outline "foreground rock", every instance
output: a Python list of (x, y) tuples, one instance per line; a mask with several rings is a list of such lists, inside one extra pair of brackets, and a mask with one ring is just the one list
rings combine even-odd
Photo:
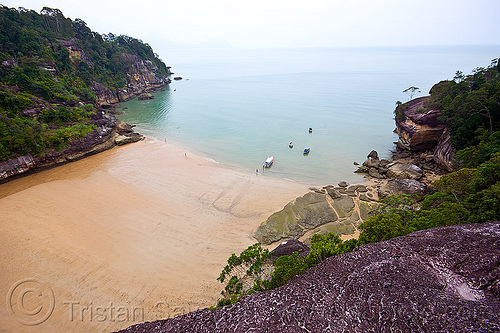
[(346, 332), (500, 332), (500, 268), (500, 223), (491, 223), (462, 225), (425, 230), (384, 242), (362, 246), (349, 253), (330, 258), (303, 274), (294, 278), (284, 286), (269, 292), (258, 293), (242, 298), (238, 303), (215, 310), (203, 309), (171, 319), (145, 323), (132, 326), (122, 332)]

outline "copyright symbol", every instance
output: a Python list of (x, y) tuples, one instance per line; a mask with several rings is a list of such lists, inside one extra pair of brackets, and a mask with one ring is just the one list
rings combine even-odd
[(48, 284), (39, 282), (36, 278), (27, 278), (14, 283), (7, 294), (7, 308), (17, 319), (22, 324), (32, 326), (39, 325), (48, 319), (54, 310), (55, 302), (54, 293)]

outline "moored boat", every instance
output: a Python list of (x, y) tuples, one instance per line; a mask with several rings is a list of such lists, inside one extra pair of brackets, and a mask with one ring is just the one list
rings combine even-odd
[(265, 168), (269, 168), (273, 163), (273, 156), (269, 157), (268, 157), (264, 163), (263, 165)]
[(304, 147), (303, 154), (308, 154), (310, 152), (310, 148), (309, 147), (306, 147), (305, 149)]

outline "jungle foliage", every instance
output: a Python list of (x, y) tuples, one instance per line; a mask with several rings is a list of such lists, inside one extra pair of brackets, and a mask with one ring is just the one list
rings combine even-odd
[[(127, 72), (130, 68), (134, 57), (150, 61), (158, 76), (165, 76), (168, 72), (166, 65), (162, 62), (149, 45), (137, 39), (127, 36), (110, 34), (104, 35), (91, 31), (83, 20), (66, 18), (60, 10), (45, 7), (38, 13), (21, 7), (17, 9), (0, 6), (0, 161), (27, 154), (42, 155), (51, 149), (63, 150), (70, 140), (81, 138), (96, 127), (88, 123), (92, 114), (96, 112), (96, 96), (90, 88), (97, 82), (112, 90), (125, 87), (127, 83)], [(25, 112), (31, 108), (44, 109), (40, 112)]]

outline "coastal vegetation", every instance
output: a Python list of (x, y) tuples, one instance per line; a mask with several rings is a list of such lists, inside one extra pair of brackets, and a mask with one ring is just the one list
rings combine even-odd
[[(271, 253), (255, 244), (238, 256), (233, 254), (218, 280), (223, 283), (229, 279), (218, 306), (222, 306), (236, 302), (241, 296), (264, 290), (270, 290), (285, 284), (293, 277), (306, 271), (331, 256), (349, 252), (360, 245), (383, 241), (424, 229), (468, 223), (475, 223), (500, 220), (500, 62), (498, 58), (493, 60), (489, 66), (476, 68), (469, 76), (458, 71), (453, 80), (439, 82), (431, 89), (429, 98), (425, 105), (426, 110), (439, 110), (443, 113), (439, 120), (449, 128), (453, 145), (457, 150), (456, 157), (456, 170), (442, 177), (433, 183), (430, 192), (424, 196), (397, 194), (381, 199), (379, 208), (371, 212), (371, 216), (359, 226), (360, 232), (359, 238), (343, 241), (338, 236), (331, 233), (324, 235), (315, 234), (311, 239), (310, 251), (305, 255), (299, 251), (292, 254), (279, 257), (274, 263), (270, 259)], [(404, 117), (404, 104), (398, 103), (395, 113), (396, 119)], [(240, 265), (247, 265), (253, 268), (240, 275), (234, 274)]]
[(19, 156), (29, 154), (39, 156), (53, 149), (60, 151), (66, 147), (71, 140), (80, 139), (97, 127), (89, 121), (97, 111), (98, 101), (92, 87), (98, 84), (107, 89), (114, 90), (128, 86), (127, 74), (133, 64), (133, 56), (151, 62), (158, 76), (167, 75), (168, 69), (148, 44), (129, 36), (109, 34), (101, 35), (92, 31), (83, 20), (66, 18), (60, 10), (44, 7), (40, 13), (22, 8), (17, 9), (0, 6), (0, 102), (0, 162)]

